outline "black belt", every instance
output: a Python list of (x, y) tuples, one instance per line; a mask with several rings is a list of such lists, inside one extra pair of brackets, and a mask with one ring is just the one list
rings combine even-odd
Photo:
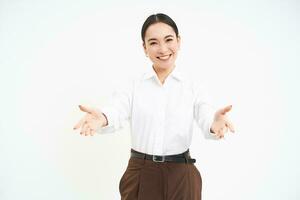
[(131, 157), (133, 157), (142, 159), (151, 160), (155, 162), (170, 162), (187, 163), (195, 163), (196, 161), (196, 160), (191, 158), (190, 156), (189, 149), (183, 153), (182, 154), (170, 155), (165, 156), (151, 155), (139, 152), (132, 149), (131, 150)]

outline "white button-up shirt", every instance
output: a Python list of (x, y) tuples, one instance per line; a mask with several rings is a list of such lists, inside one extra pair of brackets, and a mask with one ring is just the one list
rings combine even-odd
[(215, 139), (214, 135), (210, 132), (210, 128), (213, 121), (215, 110), (207, 101), (207, 97), (203, 89), (184, 76), (179, 71), (177, 65), (168, 76), (162, 85), (152, 67), (140, 77), (133, 81), (129, 87), (114, 92), (112, 104), (101, 109), (108, 119), (108, 125), (102, 128), (98, 133), (111, 133), (123, 127), (125, 121), (129, 119), (131, 131), (131, 144), (133, 149), (140, 152), (156, 155), (169, 155), (182, 153), (190, 147), (193, 133), (193, 125), (194, 119), (204, 134), (205, 138)]

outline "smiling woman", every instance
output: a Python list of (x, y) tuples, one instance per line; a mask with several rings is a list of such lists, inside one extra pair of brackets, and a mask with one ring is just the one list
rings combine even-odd
[(144, 52), (153, 64), (146, 73), (133, 82), (130, 88), (116, 94), (112, 106), (102, 108), (102, 110), (80, 106), (81, 110), (86, 114), (73, 129), (81, 128), (81, 134), (92, 135), (96, 132), (102, 133), (114, 132), (122, 127), (123, 121), (130, 120), (132, 142), (131, 155), (127, 168), (120, 181), (119, 188), (122, 200), (180, 200), (184, 199), (195, 200), (201, 200), (202, 181), (200, 173), (194, 164), (196, 160), (191, 158), (189, 150), (191, 143), (193, 131), (193, 120), (195, 120), (207, 138), (214, 139), (222, 138), (229, 128), (233, 133), (233, 126), (226, 116), (227, 112), (231, 110), (231, 105), (216, 111), (208, 103), (203, 91), (188, 78), (183, 75), (175, 64), (180, 46), (180, 38), (176, 24), (169, 16), (160, 13), (149, 16), (144, 23), (141, 31)]
[(177, 57), (178, 50), (180, 49), (180, 37), (178, 33), (178, 29), (175, 23), (172, 19), (167, 16), (163, 14), (156, 14), (158, 15), (153, 15), (148, 18), (145, 22), (142, 28), (142, 34), (143, 45), (146, 56), (148, 56), (153, 63), (153, 69), (157, 72), (159, 80), (163, 83), (168, 75), (173, 69), (175, 66), (175, 61)]

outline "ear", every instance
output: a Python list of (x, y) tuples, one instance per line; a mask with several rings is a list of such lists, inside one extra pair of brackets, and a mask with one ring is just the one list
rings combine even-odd
[(177, 40), (178, 44), (178, 50), (180, 50), (181, 44), (181, 38), (178, 34)]
[(148, 57), (147, 52), (146, 46), (144, 42), (142, 43), (144, 44), (142, 44), (145, 55)]

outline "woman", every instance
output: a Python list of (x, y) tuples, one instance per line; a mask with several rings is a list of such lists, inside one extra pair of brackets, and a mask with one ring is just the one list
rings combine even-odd
[(223, 138), (228, 129), (234, 133), (233, 126), (225, 115), (233, 106), (228, 106), (215, 112), (206, 100), (203, 91), (181, 73), (175, 63), (180, 45), (180, 38), (176, 24), (169, 16), (161, 13), (149, 16), (143, 24), (141, 33), (145, 54), (153, 63), (152, 67), (138, 79), (134, 81), (130, 88), (115, 95), (113, 105), (109, 107), (105, 107), (101, 110), (79, 106), (86, 114), (73, 129), (81, 128), (81, 135), (93, 135), (97, 132), (113, 132), (122, 127), (122, 122), (126, 120), (130, 121), (132, 145), (131, 154), (127, 168), (120, 181), (119, 187), (122, 200), (201, 200), (202, 181), (200, 173), (194, 164), (195, 160), (189, 155), (189, 147), (191, 143), (193, 128), (193, 120), (195, 120), (207, 138)]

